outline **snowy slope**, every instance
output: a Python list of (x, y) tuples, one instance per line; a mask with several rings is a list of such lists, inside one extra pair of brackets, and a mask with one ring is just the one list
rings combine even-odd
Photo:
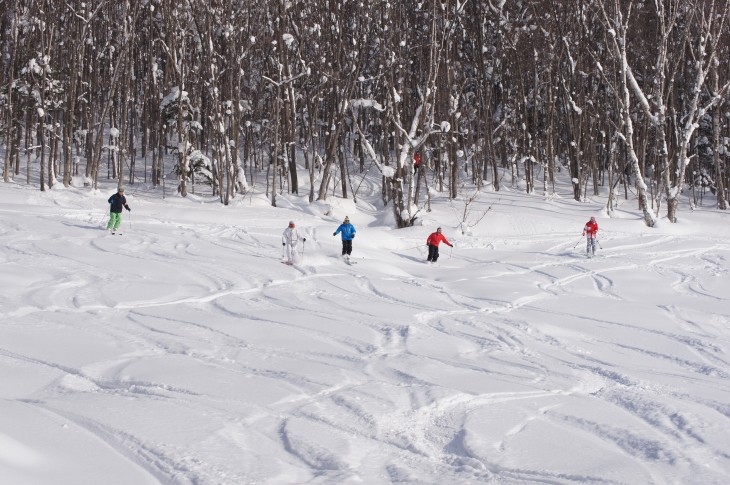
[[(420, 226), (395, 231), (373, 199), (306, 204), (304, 198), (280, 196), (274, 209), (260, 196), (247, 196), (224, 208), (214, 198), (195, 196), (185, 199), (136, 186), (127, 188), (132, 218), (125, 211), (122, 237), (103, 231), (111, 185), (97, 194), (81, 187), (41, 192), (21, 184), (0, 185), (0, 484), (452, 484), (491, 483), (730, 484), (730, 307), (728, 303), (729, 216), (709, 208), (680, 212), (681, 222), (647, 229), (630, 201), (609, 218), (601, 211), (603, 201), (576, 203), (566, 194), (549, 198), (506, 190), (483, 194), (473, 208), (475, 215), (492, 208), (468, 235), (457, 230), (464, 207), (436, 195)], [(281, 265), (281, 233), (291, 218), (307, 236), (302, 265)], [(357, 228), (353, 256), (359, 264), (347, 267), (339, 258), (340, 242), (331, 234), (346, 214)], [(599, 217), (602, 251), (586, 260), (580, 231), (591, 214)], [(438, 264), (425, 264), (425, 238), (439, 225), (456, 248), (442, 247)]]

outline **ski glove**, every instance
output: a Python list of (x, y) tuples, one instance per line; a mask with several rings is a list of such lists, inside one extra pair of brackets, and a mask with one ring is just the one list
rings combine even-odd
[(306, 242), (306, 238), (303, 238), (303, 242)]
[(336, 236), (336, 232), (332, 234), (334, 235), (332, 236)]
[(282, 246), (286, 246), (286, 242), (285, 244), (283, 241)]
[(131, 212), (131, 208), (128, 206), (125, 207), (127, 211)]

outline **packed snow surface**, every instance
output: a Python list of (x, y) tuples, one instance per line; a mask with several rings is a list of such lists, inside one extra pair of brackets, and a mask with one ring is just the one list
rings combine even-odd
[[(606, 200), (573, 201), (569, 179), (564, 192), (548, 197), (509, 190), (482, 193), (465, 211), (466, 200), (452, 202), (433, 192), (432, 212), (423, 212), (415, 227), (396, 230), (375, 197), (307, 203), (305, 197), (279, 195), (276, 209), (261, 195), (238, 197), (226, 208), (210, 195), (183, 198), (138, 184), (126, 187), (131, 213), (123, 213), (122, 236), (104, 231), (113, 183), (98, 191), (74, 187), (41, 192), (20, 182), (0, 185), (0, 483), (25, 485), (260, 484), (730, 484), (730, 394), (729, 215), (709, 207), (681, 208), (679, 222), (646, 229), (633, 201), (624, 202), (610, 217), (602, 210)], [(281, 234), (292, 218), (307, 239), (300, 265), (282, 265)], [(340, 260), (340, 241), (331, 235), (347, 214), (357, 229), (351, 267)], [(425, 264), (425, 238), (439, 226), (455, 248), (443, 247), (437, 265)], [(592, 214), (599, 219), (601, 249), (588, 260), (580, 230)], [(482, 221), (461, 233), (463, 213)]]

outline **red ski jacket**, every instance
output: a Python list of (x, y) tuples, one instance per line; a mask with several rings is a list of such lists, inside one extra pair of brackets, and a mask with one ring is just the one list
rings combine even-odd
[(597, 222), (592, 222), (590, 221), (586, 223), (586, 224), (583, 231), (585, 236), (586, 235), (591, 238), (597, 238), (598, 226)]
[(449, 246), (453, 245), (441, 234), (437, 232), (433, 232), (427, 239), (427, 245), (432, 245), (438, 247), (441, 242), (445, 242), (444, 243)]

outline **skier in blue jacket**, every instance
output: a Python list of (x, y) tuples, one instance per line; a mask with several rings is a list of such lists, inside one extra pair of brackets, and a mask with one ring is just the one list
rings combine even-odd
[(124, 188), (120, 187), (117, 192), (108, 199), (108, 203), (110, 204), (110, 218), (107, 225), (107, 229), (111, 234), (115, 234), (120, 227), (121, 223), (121, 218), (122, 208), (124, 208), (128, 211), (131, 211), (124, 195)]
[(341, 233), (342, 245), (342, 256), (349, 260), (349, 257), (352, 251), (352, 240), (354, 239), (356, 231), (355, 227), (350, 223), (349, 217), (346, 216), (343, 222), (332, 235), (335, 236), (339, 233)]

